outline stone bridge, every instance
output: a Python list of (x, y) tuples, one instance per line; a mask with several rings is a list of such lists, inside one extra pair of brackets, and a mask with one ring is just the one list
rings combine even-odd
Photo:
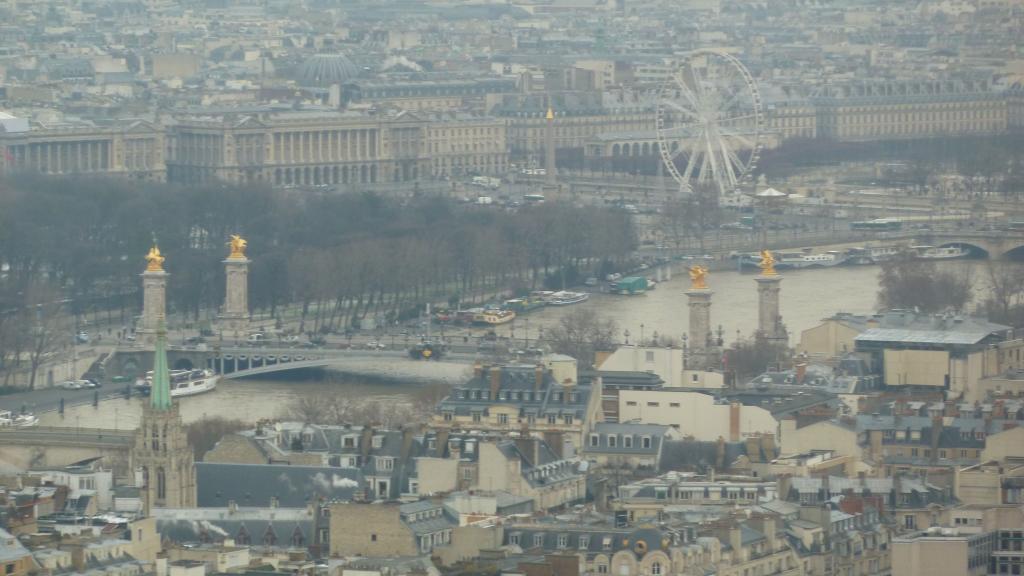
[(0, 464), (24, 469), (33, 468), (52, 468), (61, 467), (95, 457), (103, 457), (113, 468), (116, 475), (126, 475), (131, 469), (131, 451), (134, 441), (134, 431), (119, 430), (52, 427), (33, 427), (29, 428), (0, 428)]
[(966, 231), (944, 230), (914, 235), (914, 240), (919, 243), (940, 247), (958, 245), (971, 250), (977, 254), (993, 259), (1003, 259), (1024, 260), (1024, 231), (1012, 231), (1008, 230), (996, 231)]
[[(461, 378), (475, 358), (473, 354), (454, 353), (447, 355), (444, 361), (413, 361), (404, 350), (384, 350), (378, 351), (322, 348), (314, 349), (255, 347), (234, 347), (200, 349), (171, 347), (167, 352), (169, 365), (173, 369), (211, 368), (227, 379), (252, 377), (305, 369), (332, 368), (349, 373), (372, 377), (399, 379), (445, 380)], [(107, 375), (119, 375), (135, 378), (152, 369), (152, 352), (141, 349), (117, 350), (106, 365)]]

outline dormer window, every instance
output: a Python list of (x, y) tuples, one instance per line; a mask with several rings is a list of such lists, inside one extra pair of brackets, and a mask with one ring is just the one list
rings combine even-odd
[(630, 436), (625, 436), (623, 439), (623, 447), (626, 448), (632, 448), (633, 446), (633, 438)]
[(608, 435), (607, 437), (607, 441), (608, 447), (613, 448), (617, 447), (618, 441), (618, 440), (617, 436), (613, 435)]
[(372, 438), (371, 444), (374, 449), (378, 449), (382, 447), (384, 437), (379, 435)]

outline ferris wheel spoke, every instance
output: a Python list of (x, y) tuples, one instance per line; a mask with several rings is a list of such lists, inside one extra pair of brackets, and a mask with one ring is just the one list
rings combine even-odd
[(736, 140), (740, 143), (749, 148), (754, 148), (755, 145), (754, 142), (742, 135), (735, 131), (724, 128), (720, 126), (718, 128), (720, 132), (723, 136), (728, 138), (732, 138)]
[(674, 139), (672, 138), (689, 137), (695, 132), (700, 129), (698, 125), (694, 124), (684, 124), (686, 125), (681, 125), (663, 129), (659, 132), (663, 138)]
[(755, 118), (758, 116), (756, 113), (752, 113), (746, 114), (740, 116), (736, 116), (719, 119), (717, 122), (720, 124), (724, 123), (737, 121)]
[[(683, 178), (684, 182), (688, 182), (692, 178), (693, 170), (696, 167), (697, 159), (700, 155), (697, 151), (699, 139), (695, 139), (690, 143), (693, 148), (688, 157), (687, 165), (684, 172)], [(679, 148), (682, 150), (685, 148), (685, 144)]]
[(705, 140), (706, 148), (710, 163), (712, 172), (710, 176), (717, 180), (722, 177), (718, 166), (716, 153), (714, 149), (712, 140), (710, 133)]
[[(738, 160), (732, 150), (728, 148), (725, 140), (719, 137), (718, 141), (719, 147), (721, 151), (723, 163), (725, 168), (725, 173), (728, 177), (729, 183), (731, 187), (736, 187), (738, 179), (735, 170), (734, 172), (733, 160)], [(737, 168), (741, 167), (743, 165), (737, 165)]]
[(693, 108), (699, 108), (700, 101), (687, 84), (680, 71), (677, 75), (673, 75), (673, 79), (680, 92)]
[(700, 118), (699, 114), (695, 111), (680, 104), (672, 100), (665, 100), (664, 103), (673, 109), (688, 116), (693, 119), (697, 120), (701, 119)]

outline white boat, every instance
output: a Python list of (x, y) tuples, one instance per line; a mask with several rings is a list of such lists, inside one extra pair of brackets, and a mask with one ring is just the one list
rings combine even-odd
[(590, 294), (585, 292), (557, 291), (559, 292), (554, 292), (548, 296), (547, 301), (548, 305), (557, 306), (571, 305), (585, 301), (589, 298)]
[(783, 253), (781, 259), (776, 263), (776, 267), (784, 269), (787, 268), (799, 269), (813, 267), (829, 267), (838, 265), (845, 261), (845, 256), (839, 252), (835, 251), (829, 251), (829, 252), (817, 254), (805, 253)]
[(941, 260), (963, 258), (970, 255), (969, 251), (959, 246), (931, 247), (933, 246), (916, 246), (912, 247), (916, 252), (916, 257), (920, 259), (933, 260)]
[[(201, 370), (196, 369), (192, 370), (175, 370), (170, 372), (170, 397), (178, 397), (194, 395), (214, 390), (220, 379), (220, 375), (209, 369)], [(146, 373), (145, 382), (138, 386), (146, 392), (151, 391), (152, 383), (152, 371)]]
[(876, 246), (869, 248), (869, 256), (873, 262), (885, 262), (893, 259), (899, 256), (904, 251), (905, 247), (899, 246)]
[(31, 413), (27, 413), (15, 414), (10, 411), (4, 410), (0, 412), (0, 427), (29, 427), (38, 425), (39, 421), (38, 417)]

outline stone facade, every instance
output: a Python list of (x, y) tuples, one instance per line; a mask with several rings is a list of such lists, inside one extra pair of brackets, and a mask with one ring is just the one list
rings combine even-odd
[(166, 177), (164, 136), (163, 128), (141, 121), (128, 121), (116, 127), (79, 126), (68, 128), (48, 128), (32, 125), (29, 130), (18, 132), (0, 131), (0, 146), (5, 152), (0, 155), (0, 175), (7, 171), (30, 171), (53, 175), (88, 174), (119, 175), (147, 181), (164, 181)]
[(147, 270), (141, 275), (143, 279), (143, 311), (140, 325), (137, 330), (140, 343), (145, 346), (150, 347), (155, 344), (158, 323), (165, 317), (166, 307), (166, 287), (168, 274), (162, 270), (157, 271)]
[(708, 355), (711, 342), (710, 313), (712, 291), (705, 289), (691, 289), (686, 291), (689, 302), (689, 353), (686, 364), (686, 368), (697, 369), (707, 368), (710, 364)]
[(780, 285), (783, 277), (776, 275), (760, 275), (755, 278), (758, 284), (758, 336), (766, 339), (786, 341), (787, 337), (780, 313), (779, 301)]
[(144, 410), (132, 455), (135, 465), (142, 470), (143, 483), (142, 490), (145, 505), (148, 509), (156, 507), (171, 508), (188, 508), (196, 506), (195, 464), (192, 449), (188, 443), (177, 405), (172, 403), (170, 410), (155, 409), (147, 404)]
[(222, 332), (236, 339), (248, 333), (249, 323), (249, 311), (247, 294), (248, 290), (248, 268), (250, 260), (244, 257), (230, 257), (222, 261), (225, 265), (226, 283), (225, 302), (220, 318), (220, 328)]
[(409, 530), (402, 521), (398, 504), (374, 504), (341, 503), (330, 505), (330, 556), (364, 556), (369, 557), (392, 556), (412, 556), (418, 553), (417, 544)]

